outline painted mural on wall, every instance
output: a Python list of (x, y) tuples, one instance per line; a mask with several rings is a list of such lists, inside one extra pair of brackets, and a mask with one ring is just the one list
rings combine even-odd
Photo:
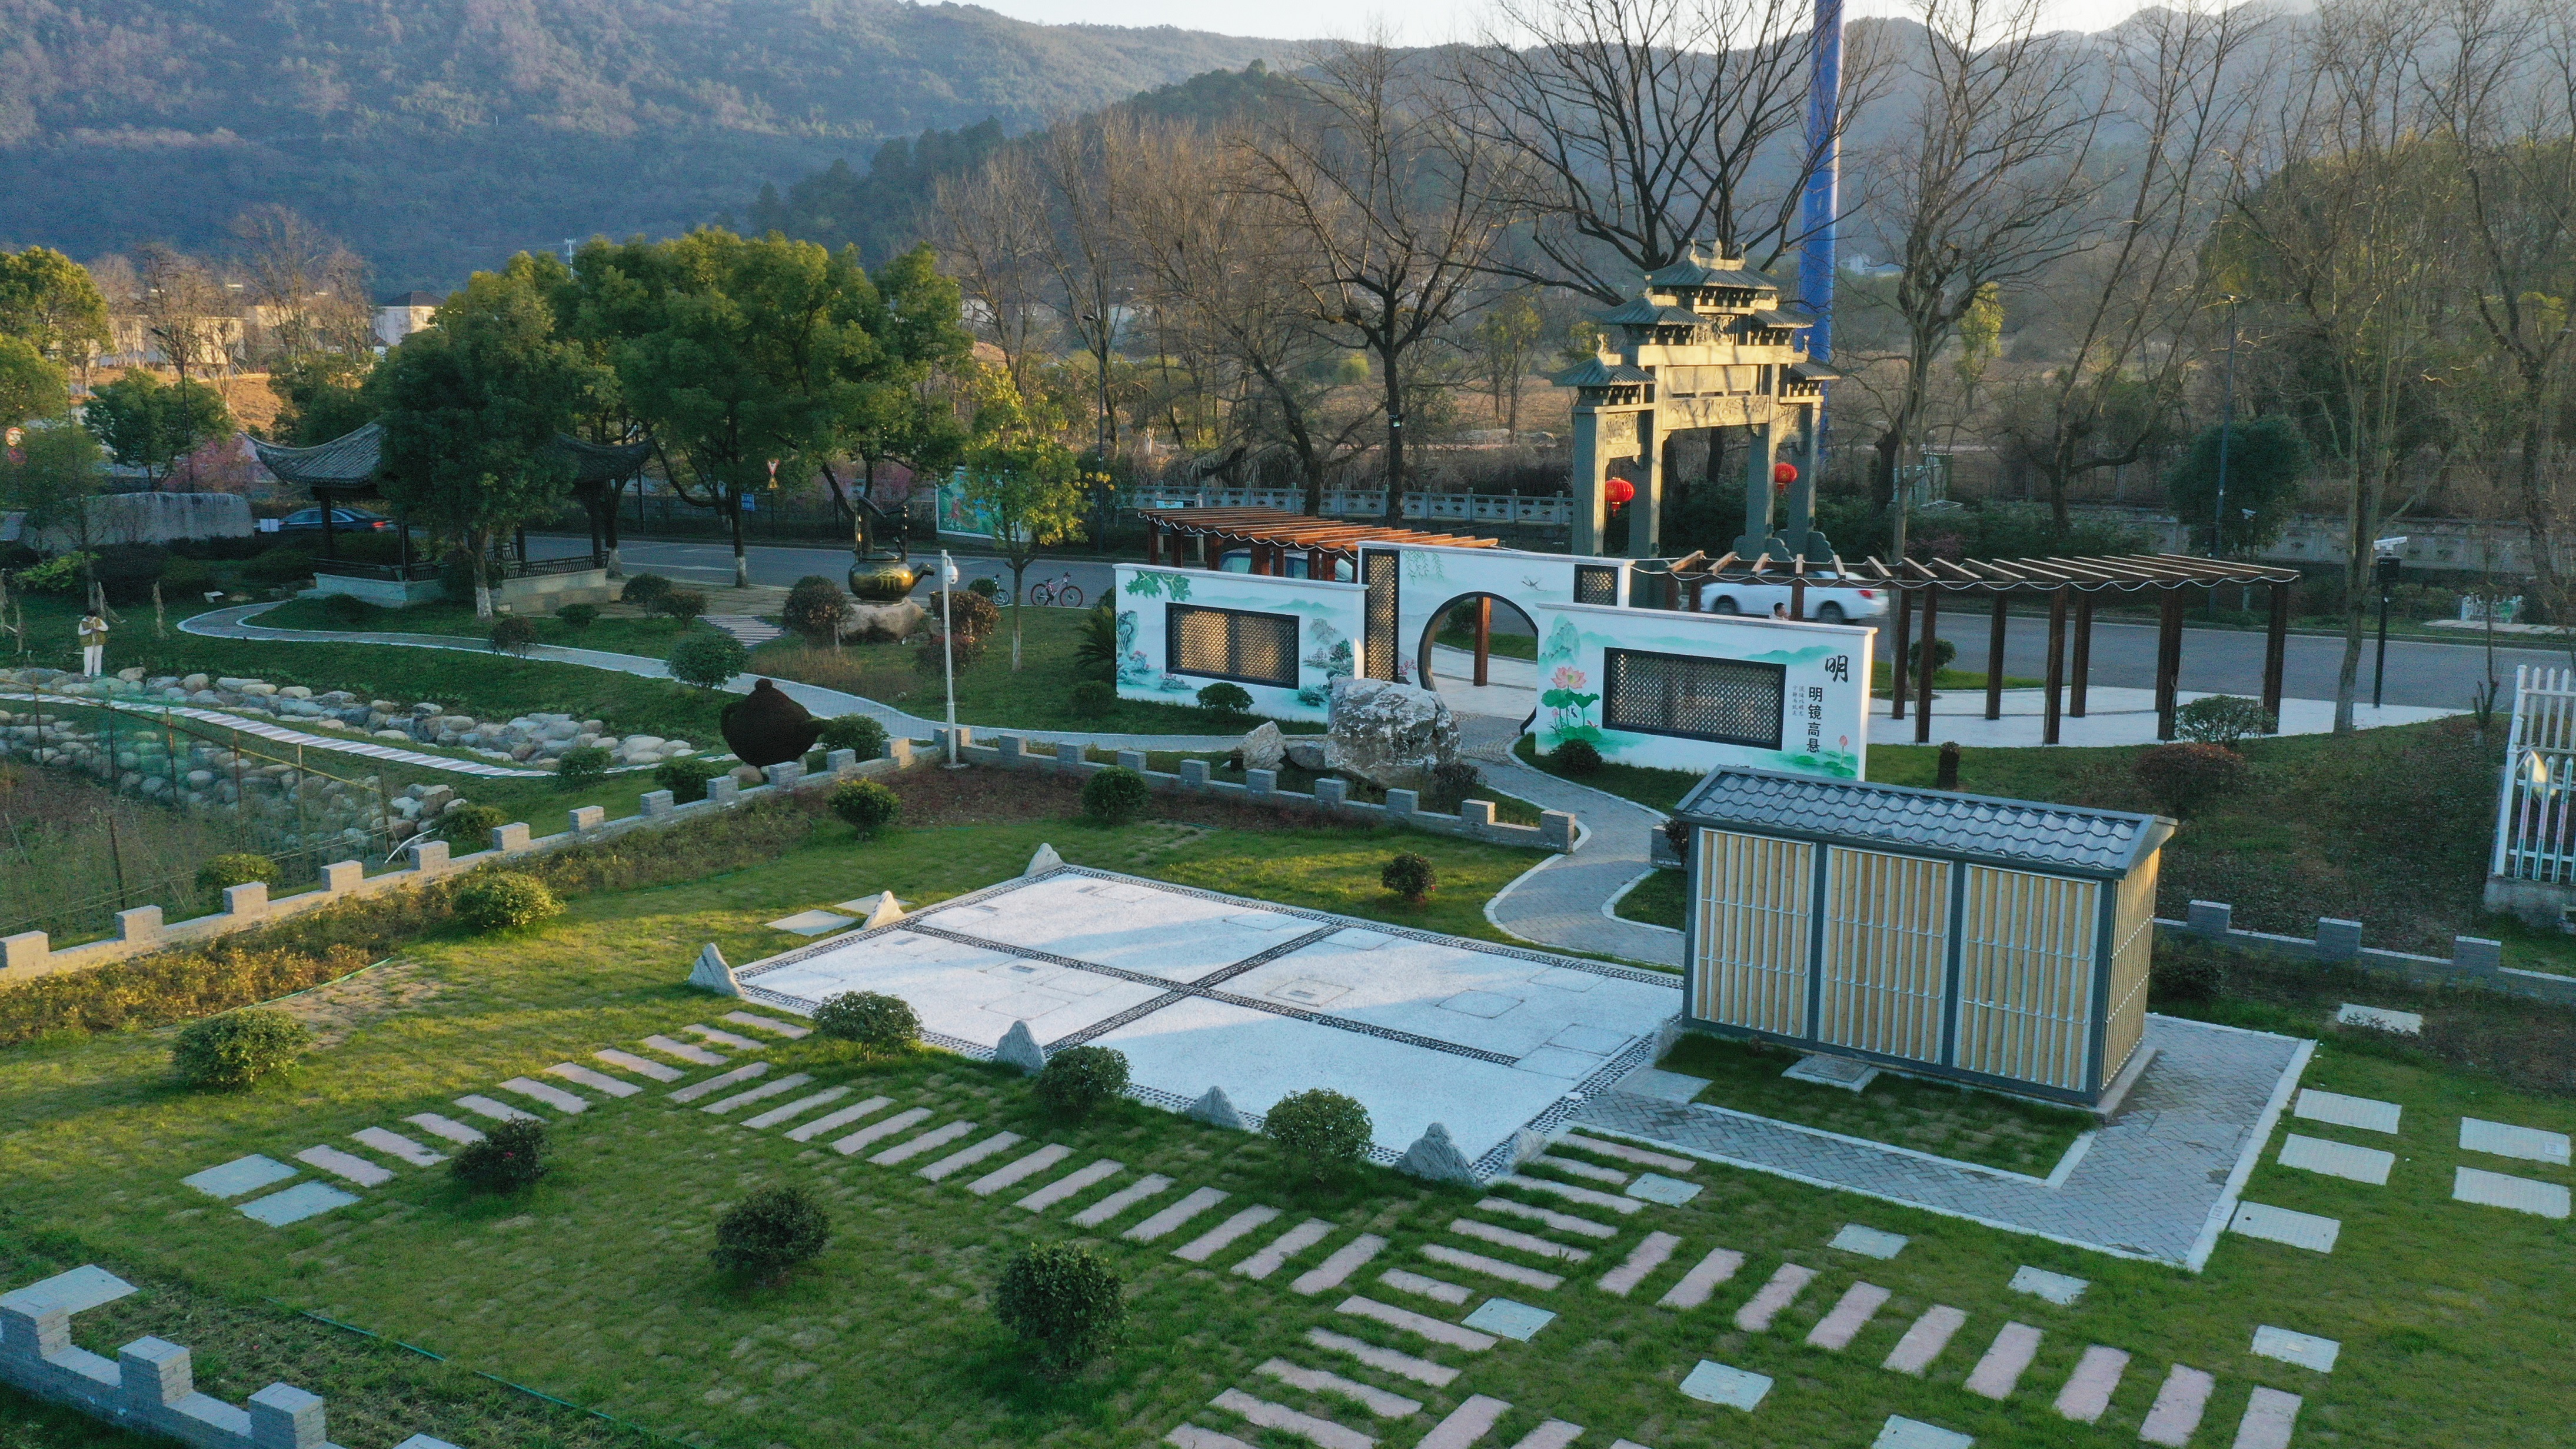
[[(1576, 739), (1592, 744), (1608, 760), (1650, 767), (1701, 770), (1730, 764), (1851, 780), (1865, 778), (1871, 631), (1863, 627), (1623, 608), (1542, 605), (1530, 610), (1543, 638), (1536, 663), (1540, 689), (1532, 731), (1542, 752)], [(1608, 659), (1613, 650), (1684, 661), (1715, 661), (1776, 668), (1776, 717), (1766, 707), (1762, 720), (1776, 723), (1778, 744), (1770, 746), (1699, 737), (1689, 733), (1619, 728), (1612, 722)]]
[[(1322, 720), (1328, 717), (1331, 682), (1355, 674), (1364, 589), (1351, 583), (1196, 570), (1170, 570), (1121, 565), (1116, 570), (1118, 658), (1117, 686), (1121, 697), (1162, 703), (1191, 704), (1203, 688), (1221, 680), (1237, 684), (1253, 697), (1253, 712), (1274, 718)], [(1230, 674), (1176, 668), (1168, 626), (1174, 604), (1255, 616), (1248, 624), (1264, 634), (1263, 658), (1271, 657), (1270, 643), (1277, 643), (1279, 662), (1293, 665), (1294, 683), (1254, 681)]]
[(1398, 615), (1394, 674), (1399, 682), (1420, 683), (1418, 652), (1435, 617), (1453, 603), (1477, 594), (1490, 594), (1528, 612), (1541, 601), (1571, 601), (1576, 564), (1622, 562), (1502, 549), (1407, 548), (1400, 551)]

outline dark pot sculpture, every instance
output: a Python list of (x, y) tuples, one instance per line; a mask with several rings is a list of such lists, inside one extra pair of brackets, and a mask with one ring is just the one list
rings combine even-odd
[(762, 677), (750, 695), (727, 706), (720, 713), (720, 729), (727, 743), (742, 762), (760, 768), (800, 759), (814, 745), (822, 725), (806, 709)]

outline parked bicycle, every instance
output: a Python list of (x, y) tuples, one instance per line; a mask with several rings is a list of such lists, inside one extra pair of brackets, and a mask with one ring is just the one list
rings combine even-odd
[(1044, 607), (1081, 608), (1085, 598), (1084, 592), (1074, 585), (1069, 572), (1050, 582), (1040, 582), (1029, 587), (1028, 598), (1031, 604)]

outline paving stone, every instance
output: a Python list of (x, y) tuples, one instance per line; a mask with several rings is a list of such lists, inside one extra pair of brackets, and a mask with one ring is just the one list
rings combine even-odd
[(576, 1115), (587, 1110), (591, 1104), (589, 1100), (555, 1087), (523, 1077), (513, 1077), (501, 1083), (500, 1088), (545, 1104), (565, 1113)]
[(1308, 1392), (1328, 1394), (1355, 1402), (1373, 1414), (1385, 1418), (1403, 1418), (1419, 1413), (1422, 1407), (1421, 1401), (1361, 1383), (1327, 1371), (1303, 1367), (1275, 1357), (1262, 1363), (1255, 1371)]
[(544, 1120), (537, 1114), (476, 1094), (469, 1094), (455, 1100), (458, 1105), (478, 1115), (501, 1121), (525, 1120), (532, 1121)]
[(1740, 1269), (1744, 1260), (1741, 1253), (1721, 1247), (1712, 1250), (1658, 1300), (1659, 1306), (1678, 1309), (1696, 1308), (1706, 1303), (1716, 1287), (1730, 1280)]
[(1975, 1441), (1971, 1436), (1903, 1416), (1891, 1415), (1885, 1422), (1879, 1435), (1873, 1442), (1872, 1449), (1971, 1449)]
[(2176, 1363), (2171, 1368), (2140, 1430), (2140, 1440), (2174, 1449), (2188, 1445), (2203, 1417), (2215, 1384), (2214, 1375)]
[(1791, 1304), (1816, 1275), (1814, 1270), (1795, 1264), (1783, 1264), (1749, 1302), (1739, 1308), (1733, 1320), (1738, 1328), (1747, 1332), (1766, 1332), (1776, 1315)]
[(975, 1130), (977, 1124), (968, 1120), (949, 1123), (873, 1155), (868, 1160), (872, 1165), (895, 1166), (966, 1136)]
[(1453, 1305), (1465, 1305), (1475, 1294), (1466, 1287), (1402, 1269), (1389, 1269), (1379, 1275), (1379, 1282), (1398, 1291)]
[(1231, 1195), (1223, 1190), (1203, 1186), (1189, 1193), (1181, 1200), (1162, 1209), (1128, 1229), (1121, 1236), (1129, 1241), (1150, 1242), (1167, 1235), (1192, 1219), (1215, 1207)]
[(2258, 1385), (2252, 1389), (2233, 1444), (2233, 1449), (2288, 1449), (2296, 1419), (2303, 1403), (2302, 1397)]
[(696, 1065), (707, 1066), (724, 1065), (728, 1058), (688, 1043), (681, 1042), (669, 1037), (656, 1034), (643, 1038), (643, 1044), (665, 1054)]
[(789, 1140), (802, 1143), (870, 1115), (892, 1104), (892, 1098), (880, 1095), (834, 1111), (822, 1117), (790, 1129), (783, 1135)]
[(1173, 1179), (1155, 1173), (1146, 1177), (1095, 1203), (1074, 1216), (1071, 1221), (1080, 1227), (1096, 1227), (1105, 1224), (1133, 1205), (1166, 1190), (1173, 1185)]
[(2555, 1219), (2570, 1217), (2570, 1189), (2563, 1185), (2465, 1167), (2456, 1167), (2453, 1197), (2458, 1201), (2513, 1210)]
[(1757, 1407), (1773, 1386), (1773, 1379), (1769, 1376), (1702, 1359), (1678, 1386), (1681, 1393), (1698, 1401), (1750, 1411)]
[(282, 1226), (309, 1218), (358, 1201), (357, 1195), (322, 1182), (308, 1181), (242, 1204), (237, 1209), (244, 1215), (269, 1226)]
[(1165, 1435), (1163, 1442), (1175, 1449), (1256, 1449), (1246, 1441), (1192, 1424), (1185, 1423), (1174, 1428)]
[(1124, 1170), (1123, 1165), (1113, 1160), (1102, 1159), (1089, 1164), (1064, 1178), (1039, 1189), (1017, 1201), (1015, 1206), (1033, 1212), (1039, 1212), (1071, 1197)]
[(1356, 1271), (1386, 1248), (1387, 1239), (1373, 1234), (1362, 1234), (1333, 1252), (1325, 1261), (1294, 1280), (1290, 1286), (1297, 1294), (1312, 1296), (1340, 1286)]
[(1309, 1218), (1274, 1239), (1258, 1251), (1235, 1265), (1231, 1272), (1257, 1281), (1269, 1278), (1291, 1258), (1324, 1239), (1332, 1230), (1332, 1224), (1323, 1219)]
[(1699, 1164), (1691, 1159), (1567, 1132), (1556, 1139), (1560, 1144), (1642, 1166), (1661, 1169), (1668, 1172), (1683, 1173), (1693, 1171)]
[(2344, 1002), (2340, 1007), (2335, 1019), (2339, 1024), (2360, 1026), (2403, 1035), (2420, 1036), (2423, 1030), (2423, 1016), (2416, 1013)]
[(643, 1089), (631, 1083), (574, 1063), (566, 1062), (545, 1068), (545, 1073), (601, 1092), (616, 1099), (639, 1094)]
[(968, 1192), (978, 1196), (988, 1196), (1051, 1168), (1071, 1155), (1072, 1149), (1062, 1145), (1050, 1144), (1017, 1159), (967, 1184)]
[(218, 1198), (235, 1197), (297, 1175), (298, 1169), (260, 1155), (249, 1155), (203, 1170), (182, 1179), (183, 1184), (201, 1193)]
[(2031, 1295), (2060, 1306), (2070, 1306), (2079, 1300), (2090, 1287), (2087, 1280), (2024, 1265), (2019, 1267), (2008, 1285), (2010, 1290)]
[(1607, 1208), (1624, 1215), (1642, 1211), (1645, 1204), (1637, 1199), (1613, 1195), (1550, 1180), (1512, 1174), (1496, 1179), (1497, 1184), (1522, 1187), (1590, 1206)]
[(746, 1119), (742, 1125), (750, 1129), (763, 1130), (792, 1120), (816, 1107), (840, 1099), (852, 1090), (847, 1086), (837, 1086), (804, 1096)]
[(1881, 1070), (1873, 1064), (1854, 1058), (1827, 1053), (1808, 1053), (1782, 1073), (1783, 1078), (1815, 1085), (1828, 1086), (1858, 1094), (1874, 1080)]
[(1002, 1132), (964, 1148), (918, 1170), (917, 1175), (934, 1182), (943, 1181), (957, 1172), (1007, 1150), (1024, 1140), (1018, 1133)]
[(2294, 1116), (2335, 1125), (2394, 1134), (2400, 1130), (2402, 1107), (2397, 1103), (2303, 1088), (2296, 1099)]
[(1431, 1261), (1462, 1270), (1481, 1274), (1540, 1291), (1553, 1291), (1563, 1285), (1562, 1276), (1502, 1261), (1489, 1256), (1450, 1247), (1444, 1244), (1431, 1243), (1420, 1246), (1420, 1253)]
[(1667, 1206), (1687, 1205), (1704, 1191), (1703, 1185), (1684, 1181), (1649, 1172), (1641, 1174), (1624, 1190), (1629, 1197)]
[(687, 1074), (682, 1070), (616, 1049), (605, 1049), (592, 1053), (594, 1058), (624, 1070), (658, 1082), (667, 1083), (679, 1081)]
[(1543, 1152), (1528, 1160), (1530, 1164), (1546, 1166), (1576, 1177), (1612, 1185), (1622, 1185), (1630, 1181), (1630, 1173), (1550, 1153)]
[(1584, 1432), (1583, 1427), (1560, 1420), (1551, 1419), (1544, 1422), (1517, 1441), (1511, 1449), (1568, 1449)]
[(2459, 1147), (2463, 1150), (2564, 1166), (2570, 1164), (2570, 1136), (2566, 1134), (2465, 1117), (2460, 1122)]
[(2127, 1352), (2095, 1344), (2088, 1347), (2054, 1402), (2054, 1409), (2062, 1417), (2074, 1422), (2097, 1423), (2106, 1411), (2131, 1359)]
[(1449, 1225), (1450, 1232), (1548, 1259), (1578, 1263), (1590, 1261), (1591, 1251), (1558, 1243), (1552, 1240), (1467, 1218), (1456, 1218)]
[(745, 1051), (765, 1050), (770, 1044), (702, 1024), (692, 1023), (678, 1029), (699, 1036), (715, 1044)]
[(1466, 1449), (1482, 1440), (1510, 1405), (1505, 1401), (1477, 1394), (1468, 1399), (1448, 1415), (1417, 1444), (1416, 1449)]
[(2322, 1373), (2331, 1373), (2339, 1356), (2340, 1342), (2265, 1324), (2257, 1328), (2252, 1339), (2252, 1350), (2255, 1354), (2295, 1364)]
[(1669, 1260), (1682, 1242), (1678, 1236), (1658, 1231), (1647, 1234), (1622, 1263), (1599, 1279), (1599, 1288), (1616, 1296), (1626, 1297)]
[(830, 1144), (835, 1152), (845, 1156), (855, 1155), (878, 1141), (906, 1130), (930, 1118), (932, 1114), (928, 1108), (913, 1108), (872, 1124)]
[(678, 1089), (669, 1094), (670, 1100), (684, 1104), (721, 1092), (738, 1084), (766, 1075), (771, 1068), (768, 1062), (754, 1062), (708, 1078)]
[(1497, 1340), (1493, 1336), (1392, 1305), (1354, 1295), (1345, 1298), (1336, 1308), (1336, 1312), (1377, 1322), (1439, 1343), (1473, 1352), (1490, 1350)]
[(313, 1146), (295, 1154), (298, 1161), (365, 1187), (379, 1186), (394, 1179), (393, 1172), (365, 1159), (328, 1146)]
[(1840, 1352), (1871, 1321), (1892, 1295), (1891, 1290), (1865, 1282), (1855, 1282), (1843, 1295), (1836, 1304), (1810, 1331), (1805, 1340), (1809, 1345)]
[(2291, 1133), (2286, 1134), (2276, 1158), (2281, 1165), (2374, 1185), (2385, 1185), (2396, 1160), (2392, 1152)]
[(1651, 1067), (1640, 1067), (1619, 1078), (1615, 1085), (1618, 1091), (1679, 1103), (1690, 1103), (1711, 1084), (1711, 1080)]
[(2247, 1236), (2323, 1253), (2331, 1252), (2339, 1236), (2340, 1220), (2242, 1200), (2230, 1225), (2230, 1230)]
[(408, 1116), (404, 1120), (421, 1127), (435, 1136), (463, 1145), (485, 1140), (485, 1134), (477, 1129), (436, 1113), (420, 1113)]
[(1323, 1449), (1374, 1449), (1375, 1439), (1327, 1419), (1305, 1414), (1233, 1389), (1228, 1389), (1211, 1401), (1214, 1406), (1240, 1415), (1257, 1426), (1289, 1434), (1308, 1440)]
[(1909, 1237), (1857, 1224), (1845, 1224), (1830, 1242), (1828, 1246), (1882, 1260), (1893, 1259), (1909, 1244)]
[(1434, 1387), (1444, 1387), (1456, 1378), (1458, 1370), (1318, 1327), (1307, 1329), (1306, 1342), (1316, 1347), (1347, 1355), (1373, 1368)]
[(1487, 1197), (1475, 1204), (1477, 1210), (1495, 1212), (1540, 1222), (1553, 1230), (1601, 1240), (1616, 1237), (1620, 1229), (1614, 1225), (1563, 1213), (1505, 1198)]
[(352, 1140), (414, 1166), (429, 1167), (447, 1161), (448, 1157), (415, 1140), (385, 1128), (369, 1127), (352, 1134)]
[(1967, 1312), (1951, 1306), (1936, 1304), (1919, 1316), (1882, 1363), (1882, 1368), (1919, 1377), (1936, 1361), (1968, 1319)]
[(32, 1313), (59, 1311), (67, 1315), (79, 1315), (139, 1292), (138, 1288), (95, 1264), (79, 1266), (0, 1296), (0, 1305)]
[(856, 924), (856, 918), (821, 909), (815, 908), (765, 923), (768, 928), (811, 937), (829, 933)]
[(1970, 1392), (1998, 1401), (2008, 1398), (2033, 1359), (2043, 1338), (2042, 1330), (2016, 1322), (2008, 1322), (1998, 1333), (1963, 1385)]
[(1489, 1299), (1462, 1321), (1465, 1328), (1527, 1342), (1557, 1316), (1554, 1312), (1496, 1296)]
[(1201, 1236), (1173, 1251), (1173, 1256), (1189, 1262), (1202, 1263), (1225, 1247), (1281, 1215), (1281, 1210), (1264, 1206), (1254, 1206), (1241, 1210)]

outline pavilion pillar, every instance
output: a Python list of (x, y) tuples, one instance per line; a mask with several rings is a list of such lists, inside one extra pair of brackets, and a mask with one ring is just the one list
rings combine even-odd
[(1601, 414), (1597, 409), (1577, 408), (1573, 414), (1571, 500), (1573, 513), (1569, 551), (1576, 556), (1600, 556), (1606, 529), (1606, 506), (1603, 492), (1606, 463)]
[(1492, 618), (1492, 597), (1481, 594), (1476, 600), (1476, 619), (1474, 633), (1474, 670), (1473, 681), (1476, 686), (1482, 687), (1488, 684)]
[(2279, 733), (2286, 648), (2286, 637), (2295, 583), (2275, 583), (2270, 586), (2270, 604), (2263, 678), (2262, 704), (2273, 723), (2273, 733)]
[(2183, 596), (2179, 588), (2161, 590), (2155, 693), (2159, 741), (2170, 741), (2176, 737), (2176, 710), (2183, 627)]
[(316, 493), (320, 506), (325, 559), (336, 560), (336, 533), (334, 517), (336, 509), (336, 500), (330, 496)]
[(1908, 693), (1907, 662), (1913, 603), (1913, 591), (1895, 586), (1892, 590), (1894, 612), (1892, 653), (1890, 657), (1891, 683), (1891, 720), (1905, 719)]
[(2061, 694), (2065, 681), (2068, 590), (2063, 584), (2051, 591), (2049, 605), (2043, 740), (2044, 745), (2061, 744)]
[(2083, 718), (2087, 712), (2087, 691), (2089, 679), (2089, 658), (2092, 627), (2093, 595), (2088, 592), (2078, 592), (2075, 598), (2075, 614), (2068, 713), (2070, 717)]
[(1990, 721), (2000, 720), (2004, 670), (2004, 657), (2007, 634), (2007, 594), (1998, 590), (1993, 596), (1989, 634), (1988, 664), (1985, 691), (1985, 718)]
[(1159, 522), (1147, 519), (1146, 561), (1149, 566), (1158, 566), (1162, 563), (1163, 543), (1163, 531)]
[(1735, 542), (1734, 551), (1748, 561), (1780, 549), (1775, 534), (1775, 497), (1772, 473), (1776, 457), (1776, 429), (1772, 423), (1766, 422), (1747, 429), (1749, 442), (1745, 479), (1744, 534)]
[(1630, 513), (1627, 556), (1634, 558), (1651, 558), (1659, 556), (1660, 515), (1665, 476), (1662, 461), (1657, 410), (1651, 408), (1636, 414), (1639, 446), (1639, 469), (1643, 476), (1637, 482), (1637, 495), (1629, 505)]
[(1334, 576), (1333, 561), (1330, 553), (1326, 550), (1318, 548), (1308, 550), (1309, 578), (1324, 581), (1333, 581)]
[(1918, 700), (1915, 718), (1915, 739), (1918, 744), (1930, 743), (1931, 710), (1937, 671), (1937, 624), (1939, 588), (1928, 583), (1922, 591), (1922, 624), (1916, 671)]

